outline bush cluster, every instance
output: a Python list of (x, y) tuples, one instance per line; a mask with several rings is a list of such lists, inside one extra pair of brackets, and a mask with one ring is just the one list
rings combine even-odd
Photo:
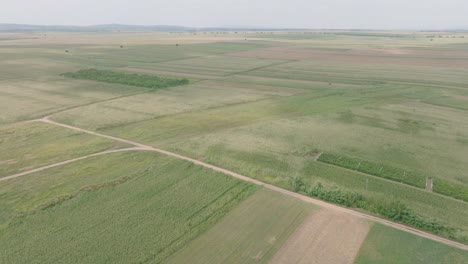
[(325, 201), (349, 207), (362, 209), (379, 215), (390, 220), (412, 226), (438, 234), (442, 234), (453, 238), (455, 234), (455, 229), (444, 224), (435, 219), (428, 219), (418, 215), (415, 212), (400, 201), (391, 201), (391, 202), (380, 200), (368, 199), (363, 195), (359, 193), (343, 190), (337, 187), (326, 187), (320, 183), (317, 183), (313, 185), (306, 184), (301, 177), (293, 177), (290, 182), (292, 189), (296, 192), (306, 193), (309, 196), (318, 198)]
[(78, 79), (83, 79), (103, 82), (124, 84), (126, 85), (143, 87), (155, 89), (165, 88), (170, 87), (184, 85), (189, 83), (189, 80), (185, 78), (165, 78), (152, 75), (147, 75), (128, 73), (108, 71), (109, 70), (87, 69), (83, 69), (76, 72), (72, 72), (63, 74), (62, 75), (66, 77)]
[(322, 200), (330, 202), (348, 207), (354, 207), (361, 208), (363, 202), (365, 202), (364, 196), (356, 192), (344, 191), (338, 188), (326, 188), (320, 183), (313, 185), (306, 185), (302, 179), (298, 177), (293, 178), (291, 183), (294, 191), (299, 192), (305, 193), (309, 196), (318, 198)]
[(432, 219), (425, 218), (416, 214), (412, 209), (408, 207), (400, 201), (393, 201), (389, 202), (383, 201), (367, 202), (367, 208), (361, 208), (380, 215), (384, 217), (393, 221), (402, 223), (407, 225), (412, 226), (425, 230), (429, 231), (436, 234), (444, 234), (450, 237), (454, 237), (456, 229), (447, 226), (436, 219)]

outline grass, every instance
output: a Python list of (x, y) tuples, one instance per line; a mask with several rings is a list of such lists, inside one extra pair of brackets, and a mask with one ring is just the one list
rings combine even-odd
[(321, 182), (311, 185), (307, 183), (301, 178), (296, 176), (289, 181), (293, 191), (305, 194), (311, 197), (315, 197), (325, 201), (343, 206), (367, 211), (384, 218), (423, 230), (429, 232), (454, 239), (458, 238), (456, 235), (456, 229), (452, 226), (446, 224), (437, 219), (424, 217), (418, 214), (404, 203), (399, 200), (395, 201), (370, 199), (358, 192), (352, 192), (335, 187), (337, 186), (328, 187), (324, 186)]
[[(286, 96), (301, 92), (294, 89), (292, 90), (284, 91), (275, 87), (247, 85), (242, 86), (227, 82), (203, 81), (199, 83), (160, 90), (148, 93), (131, 96), (78, 108), (67, 111), (54, 115), (53, 119), (63, 122), (72, 124), (94, 130), (102, 130), (121, 126), (125, 124), (133, 124), (139, 121), (149, 120), (166, 116), (170, 116), (182, 113), (211, 108), (218, 108), (224, 106), (256, 101), (281, 96)], [(98, 111), (99, 115), (95, 115)]]
[[(116, 153), (95, 157), (69, 164), (64, 167), (56, 167), (40, 172), (10, 180), (0, 182), (1, 196), (4, 198), (1, 203), (0, 218), (3, 229), (10, 222), (17, 217), (33, 213), (37, 210), (56, 203), (64, 198), (76, 195), (80, 190), (89, 186), (95, 186), (114, 181), (127, 175), (133, 175), (134, 172), (139, 173), (148, 169), (154, 161), (154, 156), (136, 152), (134, 153)], [(116, 164), (123, 164), (127, 162), (127, 166), (113, 166)], [(68, 173), (63, 173), (66, 168)]]
[[(331, 82), (334, 83), (345, 83), (358, 85), (373, 84), (379, 84), (387, 82), (396, 82), (415, 83), (432, 85), (436, 84), (441, 85), (467, 87), (465, 83), (466, 77), (463, 70), (459, 70), (450, 68), (424, 67), (426, 65), (421, 65), (417, 66), (411, 65), (411, 58), (407, 58), (406, 65), (390, 65), (381, 65), (374, 62), (370, 63), (366, 63), (366, 58), (358, 56), (354, 56), (348, 60), (350, 61), (318, 63), (314, 61), (301, 61), (272, 67), (255, 71), (249, 73), (249, 75), (290, 79)], [(342, 57), (337, 54), (329, 54), (329, 60), (338, 60)], [(315, 74), (310, 75), (311, 71)], [(363, 63), (358, 60), (362, 59)]]
[[(400, 200), (421, 215), (430, 218), (435, 218), (457, 229), (456, 238), (463, 241), (468, 237), (467, 222), (459, 214), (467, 208), (465, 204), (396, 183), (374, 179), (358, 173), (346, 172), (324, 164), (320, 166), (312, 161), (314, 149), (320, 152), (340, 153), (374, 163), (385, 160), (384, 165), (406, 171), (417, 171), (424, 175), (440, 178), (454, 184), (465, 184), (464, 173), (466, 150), (458, 141), (459, 135), (454, 131), (462, 131), (468, 120), (459, 110), (438, 109), (426, 104), (410, 104), (398, 93), (410, 93), (406, 86), (391, 88), (385, 86), (356, 88), (336, 87), (288, 97), (276, 98), (230, 106), (188, 112), (105, 129), (106, 133), (161, 147), (212, 163), (266, 182), (289, 188), (288, 179), (298, 174), (315, 182), (320, 181), (329, 185), (334, 184), (349, 190), (368, 194), (370, 198)], [(417, 120), (416, 124), (399, 120)], [(366, 189), (366, 180), (372, 188)], [(422, 88), (415, 87), (415, 93)], [(376, 102), (381, 102), (383, 106), (378, 106)]]
[[(11, 123), (38, 118), (71, 108), (109, 100), (135, 94), (148, 92), (147, 88), (125, 86), (116, 84), (100, 83), (90, 86), (88, 81), (77, 80), (71, 83), (69, 79), (58, 76), (58, 71), (56, 76), (51, 75), (54, 69), (53, 68), (47, 73), (38, 73), (36, 69), (32, 69), (27, 66), (20, 68), (13, 67), (15, 73), (25, 71), (39, 76), (33, 77), (29, 76), (26, 78), (21, 77), (9, 80), (2, 80), (2, 86), (0, 93), (0, 124)], [(30, 60), (22, 62), (29, 65)], [(42, 63), (43, 67), (48, 64)]]
[(412, 172), (399, 169), (399, 168), (387, 166), (380, 163), (375, 163), (364, 160), (350, 158), (350, 157), (341, 156), (329, 153), (322, 153), (318, 159), (318, 161), (330, 164), (357, 171), (384, 178), (414, 186), (423, 189), (425, 188), (426, 179), (423, 175)]
[(194, 240), (169, 259), (168, 263), (267, 263), (276, 252), (311, 211), (312, 207), (297, 200), (265, 189), (258, 191), (237, 207), (230, 212), (217, 224), (205, 233)]
[[(388, 166), (381, 163), (376, 163), (358, 159), (327, 153), (322, 153), (318, 159), (318, 161), (361, 172), (383, 178), (389, 179), (393, 181), (400, 182), (423, 189), (426, 187), (426, 177), (420, 173), (417, 173), (400, 169), (400, 168)], [(441, 179), (435, 178), (433, 181), (433, 191), (440, 194), (448, 196), (468, 202), (468, 189), (466, 186), (449, 183)]]
[[(5, 125), (53, 114), (52, 119), (148, 144), (203, 160), (281, 187), (291, 189), (290, 178), (300, 177), (309, 185), (321, 183), (327, 188), (339, 188), (347, 192), (358, 192), (373, 201), (400, 201), (424, 218), (435, 218), (456, 229), (455, 239), (466, 243), (468, 239), (468, 204), (464, 202), (399, 183), (314, 161), (316, 153), (333, 153), (400, 171), (412, 172), (443, 181), (443, 186), (435, 180), (435, 191), (464, 197), (466, 193), (468, 164), (468, 118), (466, 114), (468, 38), (437, 38), (430, 42), (427, 32), (261, 32), (215, 33), (121, 33), (106, 34), (67, 33), (49, 33), (36, 39), (15, 39), (0, 41), (0, 56), (0, 124)], [(137, 195), (129, 188), (115, 196), (111, 191), (130, 186), (139, 192), (143, 187), (135, 183), (148, 167), (160, 168), (151, 155), (121, 153), (80, 161), (75, 167), (70, 165), (41, 173), (41, 178), (26, 177), (4, 182), (5, 200), (0, 211), (5, 228), (19, 216), (25, 216), (25, 225), (34, 230), (33, 223), (43, 224), (44, 215), (51, 214), (51, 221), (71, 221), (79, 215), (73, 205), (91, 208), (91, 203), (108, 213), (105, 201), (108, 197), (119, 200)], [(138, 71), (177, 78), (196, 78), (199, 82), (188, 85), (159, 89), (66, 78), (59, 74), (88, 68), (103, 69), (127, 76), (123, 71)], [(39, 155), (51, 160), (66, 153), (54, 150), (59, 146), (45, 134), (54, 135), (65, 149), (69, 143), (73, 146), (67, 153), (85, 151), (75, 146), (74, 135), (71, 139), (56, 131), (42, 130), (36, 139), (23, 139), (40, 149)], [(93, 226), (107, 221), (96, 214), (89, 220), (78, 218), (90, 228), (75, 234), (65, 227), (63, 235), (97, 234)], [(2, 134), (0, 138), (17, 157), (36, 150), (24, 148), (16, 152), (13, 146), (24, 140), (15, 139), (9, 143), (2, 139), (16, 137)], [(127, 222), (126, 226), (109, 224), (133, 241), (137, 240), (126, 230), (137, 230)], [(122, 241), (108, 238), (114, 229), (107, 229), (102, 236), (122, 247)], [(112, 212), (116, 219), (131, 209)], [(26, 235), (25, 229), (15, 229), (19, 237)], [(9, 164), (0, 168), (6, 170), (20, 169)], [(23, 131), (15, 124), (8, 131)], [(172, 200), (177, 201), (184, 196), (173, 195)], [(85, 147), (93, 151), (96, 142)], [(103, 246), (91, 243), (85, 248)], [(123, 251), (129, 256), (141, 255)], [(150, 189), (139, 194), (152, 194)], [(113, 257), (100, 262), (112, 262)], [(46, 146), (50, 140), (51, 153)], [(189, 241), (198, 240), (195, 234)], [(134, 243), (150, 243), (143, 240)], [(40, 209), (58, 203), (44, 210)]]
[[(123, 263), (134, 263), (141, 262), (160, 263), (219, 220), (228, 211), (255, 191), (255, 187), (251, 185), (210, 170), (196, 166), (190, 163), (150, 153), (126, 154), (107, 156), (106, 162), (110, 162), (120, 169), (113, 169), (114, 175), (105, 172), (105, 168), (100, 164), (102, 157), (85, 162), (75, 163), (47, 173), (28, 176), (30, 181), (44, 177), (49, 179), (49, 185), (56, 185), (54, 176), (58, 176), (68, 186), (82, 185), (90, 181), (79, 178), (86, 178), (90, 175), (104, 173), (98, 183), (87, 185), (61, 199), (56, 197), (39, 209), (12, 220), (7, 229), (1, 231), (0, 242), (2, 249), (1, 262), (10, 263), (26, 263), (54, 261), (72, 263), (100, 263), (104, 262)], [(29, 185), (13, 184), (9, 187), (2, 183), (2, 207), (10, 207), (27, 201), (13, 199), (19, 195), (28, 193), (33, 197), (42, 197), (41, 191), (49, 194), (51, 190), (44, 185), (33, 193), (28, 191)], [(59, 176), (67, 173), (72, 179)], [(118, 163), (122, 158), (127, 161)], [(144, 160), (142, 168), (140, 159)], [(128, 174), (130, 168), (135, 169)]]
[(127, 147), (122, 143), (118, 143), (107, 139), (99, 138), (75, 131), (39, 122), (31, 122), (27, 123), (19, 123), (0, 126), (0, 177), (15, 174), (35, 168), (82, 156), (99, 152), (106, 150)]
[[(175, 43), (163, 45), (159, 44), (148, 44), (126, 45), (121, 49), (118, 44), (111, 48), (107, 46), (101, 47), (82, 47), (73, 53), (87, 64), (94, 64), (101, 67), (133, 67), (137, 66), (146, 68), (155, 63), (200, 57), (210, 55), (215, 55), (246, 50), (266, 47), (266, 45), (251, 43), (196, 43), (185, 43), (183, 39), (179, 41), (174, 41)], [(158, 40), (167, 38), (169, 36), (164, 36)], [(129, 39), (124, 39), (126, 43)], [(179, 46), (174, 45), (177, 43)]]
[(379, 224), (374, 224), (371, 228), (368, 235), (357, 256), (354, 263), (359, 264), (376, 263), (374, 264), (395, 263), (407, 264), (428, 263), (449, 264), (465, 263), (468, 258), (468, 252), (448, 246), (398, 230), (393, 229)]
[(433, 190), (434, 192), (449, 196), (468, 202), (468, 187), (463, 185), (451, 184), (439, 179), (433, 179)]
[(247, 58), (219, 55), (214, 55), (212, 56), (207, 56), (170, 61), (147, 65), (143, 67), (145, 69), (184, 73), (191, 74), (203, 74), (220, 77), (232, 75), (240, 72), (244, 72), (284, 62), (283, 60), (261, 59), (253, 58)]
[(153, 89), (159, 89), (189, 84), (189, 80), (185, 78), (178, 78), (180, 79), (160, 77), (156, 76), (139, 74), (134, 74), (119, 72), (115, 72), (106, 70), (90, 69), (83, 69), (76, 72), (71, 72), (63, 74), (63, 76), (76, 79), (80, 79), (97, 81), (111, 83), (117, 83), (131, 86), (135, 86), (148, 88)]

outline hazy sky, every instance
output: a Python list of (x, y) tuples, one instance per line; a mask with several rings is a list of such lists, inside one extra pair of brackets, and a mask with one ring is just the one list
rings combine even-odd
[(112, 23), (150, 25), (178, 25), (199, 27), (216, 26), (248, 26), (271, 27), (307, 28), (363, 28), (386, 29), (442, 29), (463, 28), (468, 29), (468, 0), (166, 0), (28, 0), (0, 0), (0, 23), (76, 25), (107, 24)]

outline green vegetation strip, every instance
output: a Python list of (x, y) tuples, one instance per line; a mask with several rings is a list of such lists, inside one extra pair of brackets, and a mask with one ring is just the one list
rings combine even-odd
[(154, 89), (158, 89), (176, 86), (185, 85), (189, 83), (189, 80), (185, 78), (172, 78), (160, 77), (152, 75), (148, 75), (129, 73), (117, 72), (105, 70), (91, 69), (83, 69), (76, 72), (73, 72), (62, 74), (63, 76), (76, 79), (81, 79), (97, 81), (111, 83), (117, 83), (126, 85), (144, 87)]
[(424, 189), (425, 187), (426, 177), (413, 172), (406, 171), (399, 168), (393, 167), (378, 163), (376, 163), (359, 159), (336, 155), (328, 153), (324, 153), (319, 157), (318, 161), (361, 172), (396, 181), (400, 182), (420, 188)]
[(295, 192), (304, 193), (311, 197), (316, 197), (322, 200), (348, 207), (362, 209), (388, 219), (434, 233), (435, 234), (442, 235), (454, 239), (463, 240), (467, 238), (456, 238), (456, 229), (445, 224), (435, 219), (428, 219), (417, 214), (410, 208), (400, 201), (391, 201), (374, 199), (370, 199), (357, 192), (353, 192), (334, 187), (326, 187), (319, 182), (313, 185), (307, 184), (301, 177), (295, 177), (290, 180), (291, 187)]
[(468, 189), (466, 186), (455, 184), (449, 183), (443, 180), (436, 178), (434, 179), (433, 180), (433, 190), (434, 192), (448, 196), (468, 202)]
[[(417, 173), (382, 164), (359, 159), (336, 155), (328, 153), (324, 153), (319, 157), (318, 161), (357, 171), (375, 176), (380, 177), (414, 186), (423, 189), (425, 188), (426, 177)], [(465, 201), (468, 201), (468, 189), (466, 186), (449, 183), (436, 177), (433, 181), (433, 191), (440, 194), (448, 196)]]

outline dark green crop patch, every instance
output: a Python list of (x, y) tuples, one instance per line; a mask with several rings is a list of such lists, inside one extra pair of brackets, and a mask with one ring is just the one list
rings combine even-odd
[(61, 74), (63, 76), (76, 79), (80, 79), (96, 81), (102, 82), (123, 84), (126, 85), (142, 87), (154, 89), (159, 89), (177, 86), (185, 85), (189, 83), (189, 80), (186, 78), (173, 78), (161, 77), (153, 75), (148, 75), (131, 73), (117, 72), (107, 70), (91, 69), (83, 69), (76, 72), (72, 72)]

